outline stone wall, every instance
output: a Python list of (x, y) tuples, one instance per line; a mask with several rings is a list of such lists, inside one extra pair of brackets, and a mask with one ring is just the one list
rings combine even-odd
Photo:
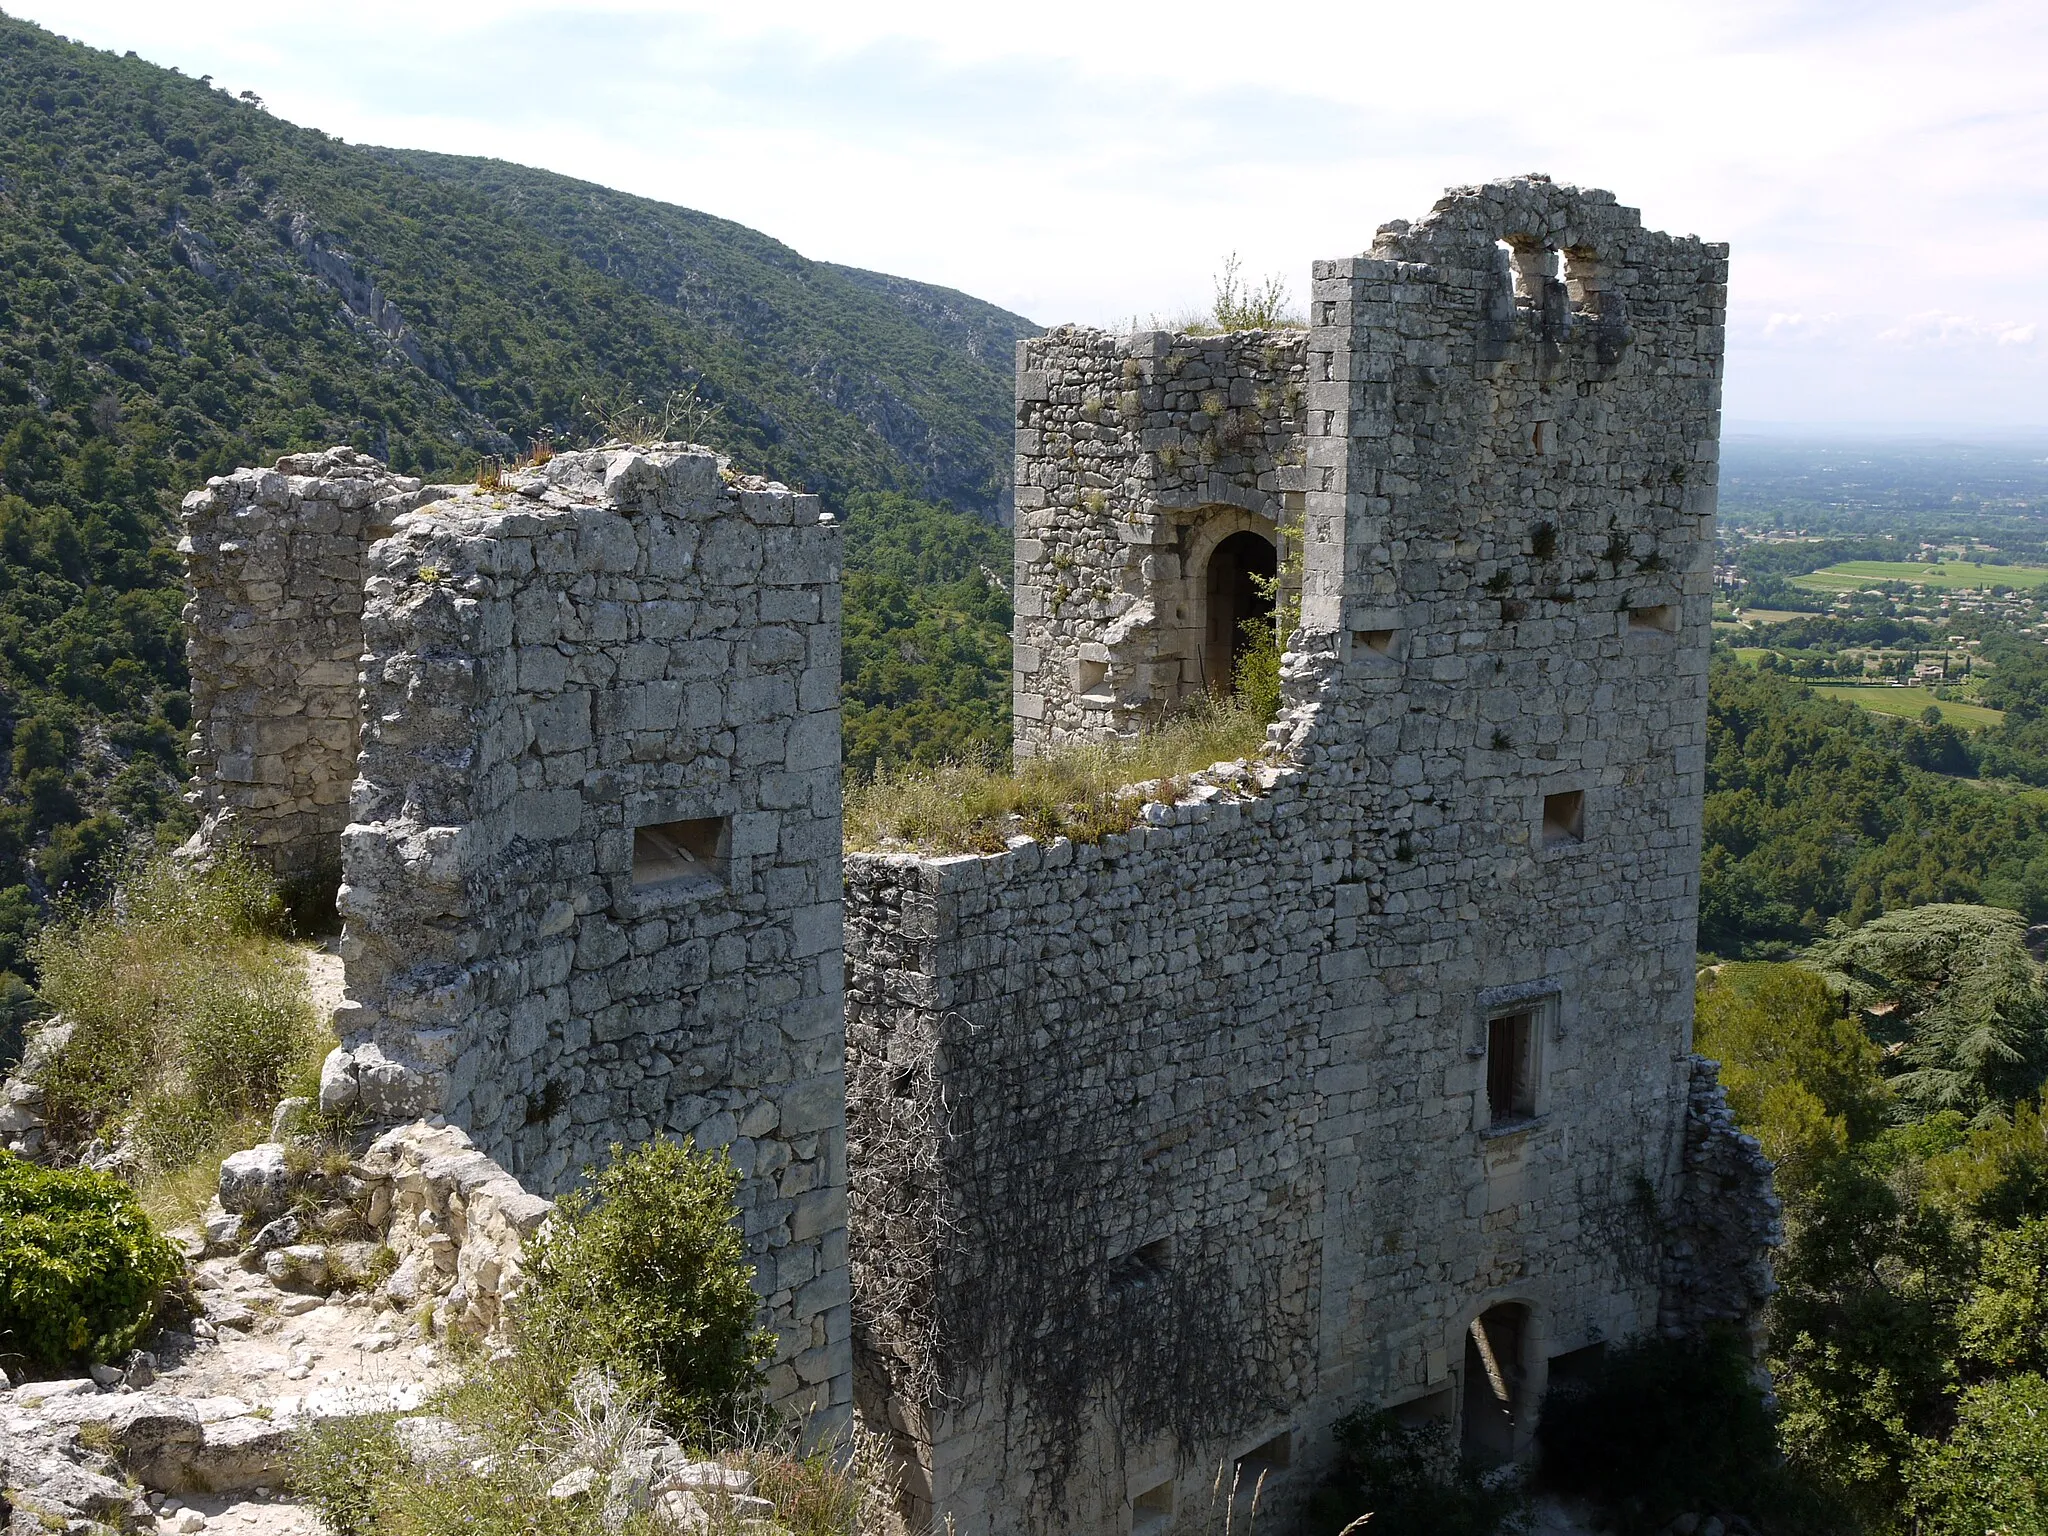
[(1761, 1358), (1763, 1309), (1776, 1288), (1768, 1255), (1783, 1243), (1782, 1205), (1773, 1188), (1773, 1167), (1757, 1140), (1738, 1128), (1718, 1082), (1718, 1063), (1696, 1056), (1690, 1060), (1682, 1193), (1665, 1238), (1660, 1326), (1666, 1333), (1685, 1334), (1727, 1324), (1750, 1331), (1753, 1354)]
[(1210, 556), (1222, 539), (1247, 530), (1278, 546), (1305, 489), (1300, 418), (1306, 374), (1303, 334), (1295, 330), (1194, 336), (1145, 331), (1128, 336), (1064, 327), (1019, 343), (1014, 721), (1016, 751), (1024, 755), (1069, 741), (1127, 735), (1191, 696), (1229, 687), (1207, 655), (1204, 577)]
[(333, 887), (355, 769), (358, 658), (361, 651), (364, 557), (371, 539), (421, 489), (419, 480), (391, 475), (382, 463), (348, 448), (285, 456), (273, 469), (243, 469), (185, 497), (181, 548), (187, 563), (189, 656), (193, 712), (191, 802), (200, 813), (202, 843), (238, 836), (288, 884)]
[[(250, 484), (287, 548), (327, 531), (327, 509), (389, 485), (358, 562), (356, 610), (347, 605), (347, 553), (337, 545), (317, 574), (337, 595), (325, 651), (351, 656), (348, 690), (323, 674), (301, 686), (353, 755), (350, 813), (294, 825), (302, 847), (324, 829), (340, 854), (346, 996), (320, 1092), (325, 1108), (358, 1110), (377, 1125), (442, 1114), (530, 1189), (553, 1194), (604, 1159), (608, 1146), (670, 1133), (729, 1151), (741, 1175), (742, 1226), (776, 1344), (769, 1396), (826, 1430), (849, 1414), (839, 833), (839, 536), (813, 498), (733, 475), (707, 450), (661, 445), (565, 454), (494, 487), (407, 488), (339, 450), (324, 482), (248, 473), (210, 488), (209, 518)], [(284, 681), (237, 694), (214, 628), (234, 628), (281, 596), (204, 553), (194, 538), (194, 667), (211, 737), (284, 701)], [(256, 757), (247, 804), (295, 784), (311, 750)]]
[[(1465, 1367), (1467, 1329), (1485, 1313), (1515, 1319), (1513, 1449), (1526, 1449), (1552, 1359), (1656, 1326), (1663, 1301), (1660, 1230), (1686, 1219), (1689, 1065), (1725, 249), (1647, 232), (1610, 197), (1528, 180), (1452, 192), (1421, 225), (1388, 225), (1371, 256), (1317, 265), (1306, 347), (1304, 613), (1282, 673), (1289, 704), (1274, 736), (1292, 764), (1250, 805), (1212, 786), (1096, 848), (1022, 844), (994, 857), (849, 862), (850, 1137), (860, 1159), (854, 1206), (861, 1396), (893, 1426), (935, 1512), (961, 1532), (1212, 1528), (1217, 1469), (1266, 1468), (1265, 1509), (1281, 1514), (1326, 1464), (1333, 1422), (1362, 1406), (1462, 1415), (1485, 1389)], [(1099, 512), (1069, 503), (1035, 507), (1019, 542), (1099, 539)], [(1063, 331), (1058, 343), (1093, 379), (1124, 343)], [(1019, 556), (1020, 672), (1033, 590), (1054, 568)], [(1059, 377), (1019, 389), (1062, 399)]]

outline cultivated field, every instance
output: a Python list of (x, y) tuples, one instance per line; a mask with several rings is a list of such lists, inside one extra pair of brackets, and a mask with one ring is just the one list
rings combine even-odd
[(1913, 562), (1847, 561), (1793, 579), (1791, 584), (1808, 590), (1834, 592), (1852, 591), (1887, 582), (1911, 583), (1942, 590), (1968, 590), (2002, 585), (2021, 590), (2048, 586), (2048, 567), (2012, 565), (1988, 565), (1972, 562), (1929, 564)]
[(1987, 726), (2002, 723), (2004, 712), (1979, 705), (1936, 699), (1930, 690), (1919, 687), (1892, 687), (1887, 685), (1815, 684), (1815, 693), (1846, 700), (1874, 713), (1918, 719), (1930, 703), (1939, 709), (1945, 722), (1962, 726)]

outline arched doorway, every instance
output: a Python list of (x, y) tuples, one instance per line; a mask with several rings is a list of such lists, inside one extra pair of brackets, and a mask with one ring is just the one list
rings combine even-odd
[[(1259, 533), (1246, 530), (1223, 539), (1211, 553), (1206, 569), (1203, 679), (1211, 692), (1229, 693), (1234, 689), (1236, 662), (1251, 641), (1244, 628), (1247, 621), (1261, 620), (1271, 623), (1275, 608), (1270, 585), (1278, 570), (1275, 544)], [(1255, 576), (1268, 584), (1263, 592)]]
[(1463, 1379), (1462, 1451), (1467, 1458), (1482, 1466), (1496, 1466), (1512, 1459), (1525, 1435), (1523, 1421), (1528, 1412), (1524, 1355), (1528, 1324), (1528, 1308), (1511, 1303), (1492, 1307), (1470, 1324), (1467, 1333)]

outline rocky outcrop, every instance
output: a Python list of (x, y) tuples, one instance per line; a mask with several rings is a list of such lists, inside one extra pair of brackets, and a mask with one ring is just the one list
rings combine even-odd
[(529, 1193), (452, 1127), (419, 1122), (388, 1131), (355, 1159), (288, 1134), (295, 1106), (289, 1100), (277, 1118), (278, 1138), (226, 1158), (204, 1233), (177, 1234), (187, 1251), (186, 1292), (194, 1304), (189, 1329), (161, 1329), (153, 1350), (73, 1379), (24, 1383), (0, 1394), (0, 1479), (8, 1536), (38, 1536), (79, 1526), (197, 1531), (206, 1519), (179, 1500), (251, 1496), (245, 1518), (264, 1525), (284, 1484), (293, 1431), (320, 1420), (416, 1410), (446, 1378), (445, 1339), (491, 1335), (522, 1278), (522, 1245), (553, 1208)]
[(473, 1336), (485, 1335), (498, 1326), (504, 1302), (518, 1289), (524, 1240), (537, 1231), (554, 1205), (528, 1192), (492, 1160), (475, 1150), (466, 1134), (454, 1127), (414, 1124), (380, 1136), (362, 1161), (371, 1180), (371, 1213), (383, 1215), (382, 1233), (397, 1266), (382, 1289), (395, 1300), (432, 1301), (437, 1330)]
[(70, 1038), (72, 1028), (59, 1017), (28, 1033), (21, 1061), (0, 1085), (0, 1146), (17, 1155), (39, 1161), (49, 1149), (48, 1127), (41, 1112), (44, 1106), (42, 1078), (50, 1062)]
[(204, 1222), (210, 1252), (237, 1255), (242, 1269), (261, 1272), (276, 1288), (297, 1295), (323, 1295), (361, 1289), (405, 1313), (429, 1306), (435, 1332), (480, 1338), (498, 1327), (504, 1303), (519, 1287), (523, 1244), (551, 1212), (553, 1203), (529, 1193), (454, 1126), (418, 1121), (383, 1133), (357, 1160), (319, 1154), (313, 1146), (273, 1141), (233, 1154), (222, 1165), (217, 1197)]

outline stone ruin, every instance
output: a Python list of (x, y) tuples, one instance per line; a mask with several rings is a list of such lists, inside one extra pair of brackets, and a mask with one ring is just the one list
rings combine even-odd
[(239, 836), (290, 882), (339, 881), (348, 992), (321, 1097), (380, 1124), (441, 1115), (533, 1190), (557, 1192), (612, 1143), (672, 1132), (731, 1149), (775, 1358), (769, 1396), (828, 1432), (857, 1411), (895, 1442), (911, 1523), (979, 1533), (1196, 1531), (1235, 1511), (1281, 1521), (1327, 1466), (1335, 1423), (1361, 1408), (1445, 1421), (1472, 1455), (1526, 1457), (1544, 1393), (1620, 1339), (1756, 1318), (1776, 1232), (1768, 1169), (1690, 1048), (1726, 248), (1648, 231), (1609, 195), (1527, 178), (1450, 192), (1423, 221), (1382, 227), (1369, 254), (1315, 264), (1307, 329), (1214, 336), (1059, 329), (1019, 345), (1015, 674), (1018, 753), (1126, 734), (1232, 679), (1246, 623), (1285, 614), (1284, 706), (1265, 758), (1199, 775), (1129, 831), (1087, 846), (1017, 837), (998, 855), (840, 854), (838, 539), (813, 498), (737, 477), (708, 451), (674, 444), (575, 452), (483, 487), (424, 487), (344, 449), (215, 480), (186, 503), (201, 842)]
[(708, 449), (661, 445), (560, 455), (495, 487), (424, 487), (344, 448), (212, 480), (184, 504), (195, 704), (194, 785), (204, 843), (237, 836), (292, 886), (338, 880), (346, 993), (320, 1099), (382, 1125), (441, 1115), (532, 1191), (558, 1193), (618, 1143), (669, 1133), (728, 1150), (740, 1172), (747, 1244), (777, 1346), (769, 1396), (828, 1429), (849, 1415), (840, 881), (838, 531), (813, 497), (731, 474)]

